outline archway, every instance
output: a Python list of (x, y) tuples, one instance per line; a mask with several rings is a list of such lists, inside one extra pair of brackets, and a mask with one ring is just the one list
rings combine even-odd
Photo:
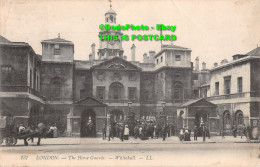
[(81, 137), (96, 137), (96, 116), (95, 112), (91, 109), (87, 109), (87, 110), (82, 112), (81, 115), (81, 126), (80, 133)]
[(202, 124), (203, 123), (205, 123), (207, 126), (208, 120), (208, 115), (206, 111), (198, 111), (195, 115), (195, 124), (198, 128), (198, 136), (202, 136), (203, 129)]
[(241, 110), (237, 110), (235, 114), (235, 124), (238, 128), (238, 126), (242, 126), (244, 123), (243, 116), (243, 112)]
[(109, 87), (109, 99), (116, 100), (120, 100), (124, 99), (124, 87), (122, 83), (118, 82), (113, 82)]
[(224, 110), (223, 117), (223, 130), (230, 130), (231, 128), (231, 115), (229, 111), (227, 109), (225, 112)]
[(120, 110), (114, 110), (110, 112), (110, 122), (111, 128), (112, 128), (114, 133), (113, 136), (116, 136), (116, 124), (120, 122), (123, 122), (124, 118), (124, 115), (122, 111)]

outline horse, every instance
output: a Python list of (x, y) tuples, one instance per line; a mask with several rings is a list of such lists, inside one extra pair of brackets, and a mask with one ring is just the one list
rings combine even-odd
[(28, 127), (26, 128), (24, 136), (22, 137), (24, 140), (24, 145), (27, 146), (28, 146), (28, 142), (26, 141), (32, 140), (33, 142), (33, 138), (36, 137), (38, 138), (37, 145), (40, 145), (41, 138), (46, 137), (49, 132), (45, 131), (47, 130), (44, 124), (43, 123), (39, 123), (37, 127), (34, 129), (32, 129)]

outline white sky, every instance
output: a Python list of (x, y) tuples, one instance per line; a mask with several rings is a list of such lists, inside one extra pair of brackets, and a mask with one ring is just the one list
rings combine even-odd
[[(122, 25), (127, 24), (155, 26), (157, 24), (172, 25), (176, 25), (177, 28), (174, 34), (178, 37), (172, 44), (190, 48), (192, 49), (192, 61), (199, 55), (201, 64), (204, 60), (207, 64), (207, 67), (212, 67), (214, 62), (219, 62), (223, 59), (231, 60), (232, 55), (239, 53), (244, 54), (260, 45), (260, 0), (197, 0), (131, 0), (112, 0), (113, 8), (117, 13), (117, 23)], [(72, 41), (75, 46), (75, 59), (83, 60), (87, 60), (88, 56), (91, 51), (91, 44), (96, 42), (96, 52), (99, 47), (98, 28), (99, 24), (104, 23), (104, 14), (109, 8), (109, 4), (108, 0), (20, 0), (13, 1), (7, 0), (0, 0), (0, 34), (10, 40), (16, 42), (20, 41), (29, 43), (32, 46), (36, 53), (41, 54), (41, 41), (47, 39), (56, 38), (58, 33), (61, 33), (61, 38)], [(141, 61), (144, 53), (154, 49), (157, 53), (160, 49), (160, 41), (133, 41), (129, 40), (123, 42), (124, 53), (130, 61), (131, 56), (131, 52), (130, 48), (133, 43), (136, 45), (136, 60)], [(134, 34), (160, 34), (155, 30), (138, 32), (129, 30), (122, 32), (129, 35)], [(171, 34), (172, 32), (164, 30), (163, 34)], [(170, 42), (164, 42), (164, 44), (170, 44)]]

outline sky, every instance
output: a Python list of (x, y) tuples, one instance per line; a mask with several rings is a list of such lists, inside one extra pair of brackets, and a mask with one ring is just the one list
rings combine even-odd
[[(112, 8), (117, 12), (117, 24), (123, 25), (126, 24), (154, 26), (158, 24), (171, 25), (176, 26), (175, 32), (167, 31), (163, 31), (164, 35), (169, 34), (173, 34), (177, 36), (177, 40), (172, 42), (172, 44), (189, 48), (192, 50), (191, 57), (191, 61), (194, 61), (197, 56), (200, 58), (200, 63), (206, 62), (208, 68), (212, 67), (214, 62), (220, 63), (221, 60), (226, 59), (231, 60), (233, 54), (244, 54), (256, 48), (260, 43), (260, 0), (148, 0), (112, 0)], [(18, 0), (14, 1), (8, 0), (0, 0), (0, 35), (14, 42), (26, 42), (30, 44), (37, 54), (41, 54), (41, 40), (56, 38), (60, 32), (61, 37), (74, 43), (75, 47), (74, 60), (88, 60), (88, 56), (91, 51), (91, 45), (94, 41), (96, 45), (96, 53), (99, 46), (99, 40), (98, 36), (100, 24), (105, 22), (105, 13), (109, 8), (110, 4), (108, 0)], [(131, 49), (132, 44), (136, 44), (136, 60), (142, 62), (143, 54), (153, 50), (159, 53), (161, 45), (159, 41), (130, 41), (123, 41), (124, 55), (131, 59)], [(129, 30), (122, 33), (130, 35), (135, 34), (160, 34), (160, 32), (155, 30), (143, 31), (138, 32)], [(164, 41), (163, 44), (171, 44), (171, 42)]]

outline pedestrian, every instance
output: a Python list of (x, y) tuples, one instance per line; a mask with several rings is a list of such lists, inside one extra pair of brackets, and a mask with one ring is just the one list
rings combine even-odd
[(103, 140), (107, 139), (106, 138), (106, 124), (103, 124), (102, 132)]
[(142, 126), (140, 126), (139, 129), (139, 137), (142, 141)]
[(206, 128), (204, 123), (202, 130), (203, 129), (202, 133), (203, 137), (203, 142), (206, 141)]
[(180, 141), (184, 140), (184, 129), (180, 129), (180, 136), (179, 137)]
[(120, 125), (119, 128), (119, 136), (121, 141), (124, 141), (124, 129), (123, 125)]
[(134, 128), (134, 138), (137, 139), (139, 132), (139, 126), (137, 124)]
[(155, 125), (154, 127), (155, 131), (155, 138), (158, 139), (159, 137), (159, 127)]
[(220, 134), (223, 140), (225, 137), (225, 135), (223, 129), (222, 131), (221, 129)]
[(184, 133), (184, 141), (189, 141), (189, 132), (187, 127), (186, 126)]
[(112, 132), (113, 132), (112, 129), (111, 125), (109, 125), (108, 130), (109, 132), (108, 141), (110, 141), (110, 138), (114, 139)]
[(194, 142), (196, 140), (197, 141), (198, 130), (197, 126), (195, 126), (194, 131)]
[(128, 125), (125, 125), (124, 132), (124, 140), (128, 140), (129, 138), (129, 130)]
[(167, 134), (167, 130), (165, 126), (165, 124), (162, 128), (162, 134), (163, 140), (164, 142)]
[(116, 137), (120, 138), (119, 137), (119, 124), (116, 123), (115, 129), (116, 133)]

